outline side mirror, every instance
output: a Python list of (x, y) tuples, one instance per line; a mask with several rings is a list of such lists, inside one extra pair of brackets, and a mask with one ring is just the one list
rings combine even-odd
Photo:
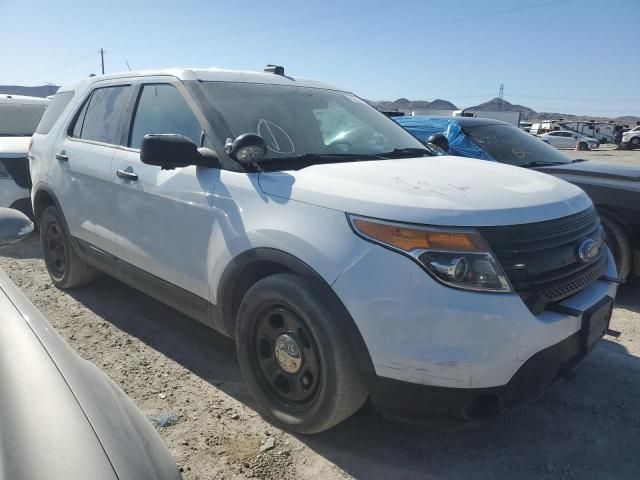
[(183, 135), (177, 134), (149, 134), (144, 136), (140, 152), (140, 158), (143, 163), (151, 165), (159, 166), (163, 169), (170, 169), (194, 165), (206, 167), (216, 167), (220, 165), (214, 152), (208, 149), (203, 148), (199, 149), (193, 142)]
[(252, 133), (246, 133), (238, 136), (235, 140), (227, 139), (225, 146), (225, 151), (233, 158), (243, 165), (250, 165), (260, 161), (266, 156), (267, 152), (266, 144), (263, 138), (259, 135)]
[(0, 246), (16, 243), (29, 236), (34, 231), (34, 225), (30, 219), (20, 211), (8, 208), (0, 208)]
[(436, 134), (430, 136), (427, 140), (427, 144), (432, 144), (445, 152), (449, 150), (449, 143), (447, 137), (441, 134)]

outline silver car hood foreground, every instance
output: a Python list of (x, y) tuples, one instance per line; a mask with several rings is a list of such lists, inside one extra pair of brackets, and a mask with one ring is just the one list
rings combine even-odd
[(260, 174), (260, 188), (267, 194), (346, 212), (384, 219), (422, 224), (476, 226), (521, 224), (542, 221), (570, 215), (590, 207), (592, 202), (579, 188), (557, 178), (537, 172), (498, 163), (450, 156), (430, 157), (317, 165), (293, 171)]
[(122, 391), (96, 367), (79, 357), (61, 338), (42, 315), (0, 269), (0, 309), (2, 320), (2, 334), (0, 340), (0, 478), (16, 480), (180, 479), (180, 474), (166, 447), (153, 427), (144, 415)]

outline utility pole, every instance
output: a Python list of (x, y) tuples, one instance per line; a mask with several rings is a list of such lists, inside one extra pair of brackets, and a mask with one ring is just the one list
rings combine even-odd
[(101, 61), (101, 67), (102, 73), (104, 76), (105, 71), (104, 64), (104, 49), (102, 48), (100, 49)]
[(504, 84), (500, 84), (499, 95), (499, 101), (500, 99), (499, 106), (501, 112), (503, 109), (503, 103), (504, 97), (503, 99), (504, 88)]

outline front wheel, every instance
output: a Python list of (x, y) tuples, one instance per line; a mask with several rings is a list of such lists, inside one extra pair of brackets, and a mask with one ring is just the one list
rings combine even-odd
[(602, 222), (606, 235), (606, 242), (614, 257), (620, 281), (624, 282), (631, 272), (633, 263), (633, 257), (632, 240), (628, 233), (622, 225), (612, 217), (604, 213), (600, 213)]
[(244, 297), (239, 308), (236, 329), (236, 341), (240, 367), (250, 390), (257, 402), (260, 413), (272, 423), (298, 433), (315, 433), (328, 429), (349, 417), (361, 407), (368, 395), (365, 385), (340, 323), (351, 320), (330, 307), (319, 292), (319, 288), (303, 277), (283, 273), (264, 278), (251, 287)]

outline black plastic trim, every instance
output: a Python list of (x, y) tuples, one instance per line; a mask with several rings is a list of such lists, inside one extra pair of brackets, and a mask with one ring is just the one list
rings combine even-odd
[(132, 287), (208, 326), (213, 327), (214, 323), (211, 318), (213, 309), (209, 301), (134, 266), (76, 237), (72, 237), (77, 252), (87, 263)]

